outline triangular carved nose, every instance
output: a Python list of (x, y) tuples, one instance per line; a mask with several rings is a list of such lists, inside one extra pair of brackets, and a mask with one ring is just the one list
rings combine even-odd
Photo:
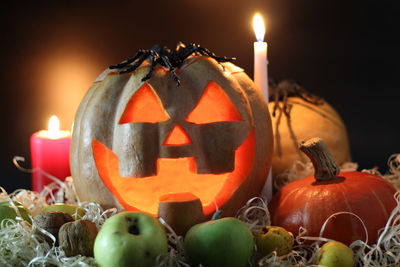
[(164, 142), (163, 145), (169, 146), (184, 145), (191, 144), (192, 142), (189, 136), (185, 130), (179, 125), (176, 125), (170, 133), (169, 133)]

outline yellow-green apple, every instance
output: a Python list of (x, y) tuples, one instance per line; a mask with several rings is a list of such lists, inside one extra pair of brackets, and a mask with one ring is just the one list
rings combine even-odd
[(189, 262), (194, 266), (198, 266), (201, 264), (206, 267), (220, 267), (224, 266), (237, 267), (244, 267), (248, 265), (248, 262), (252, 255), (254, 245), (253, 236), (246, 224), (235, 218), (228, 217), (194, 225), (186, 234), (184, 241), (185, 252)]
[[(15, 220), (17, 216), (17, 213), (15, 209), (14, 209), (9, 201), (3, 201), (1, 202), (0, 203), (0, 226), (1, 228), (1, 224), (4, 219), (11, 219)], [(17, 207), (20, 214), (22, 218), (23, 219), (31, 224), (32, 222), (29, 216), (29, 212), (25, 209), (21, 203), (13, 201), (14, 205)]]
[(342, 243), (337, 241), (330, 241), (326, 243), (318, 250), (316, 260), (318, 265), (323, 265), (327, 267), (353, 267), (355, 264), (354, 253), (349, 247)]
[(101, 228), (95, 240), (94, 249), (94, 255), (97, 262), (100, 267), (125, 267), (132, 266), (151, 267), (155, 266), (155, 262), (158, 255), (167, 253), (168, 247), (166, 235), (163, 227), (156, 218), (144, 213), (136, 212), (121, 212), (107, 219)]
[(255, 235), (255, 239), (257, 250), (260, 254), (264, 256), (269, 254), (275, 250), (277, 254), (279, 256), (285, 255), (292, 251), (293, 246), (294, 242), (294, 238), (292, 234), (285, 229), (281, 227), (275, 226), (266, 226), (261, 228), (259, 232)]

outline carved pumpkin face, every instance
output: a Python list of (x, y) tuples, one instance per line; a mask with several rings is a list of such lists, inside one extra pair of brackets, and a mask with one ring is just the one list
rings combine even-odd
[(199, 198), (203, 207), (203, 213), (207, 216), (213, 213), (217, 207), (223, 207), (232, 213), (250, 197), (258, 195), (266, 178), (272, 151), (272, 136), (269, 115), (261, 98), (254, 90), (254, 84), (241, 70), (232, 64), (225, 64), (225, 72), (221, 65), (208, 58), (196, 57), (187, 61), (178, 71), (182, 86), (177, 87), (164, 68), (159, 67), (154, 71), (151, 79), (144, 83), (140, 81), (147, 71), (148, 67), (138, 69), (135, 73), (121, 75), (114, 73), (109, 73), (92, 87), (81, 104), (76, 117), (71, 152), (71, 167), (78, 195), (83, 199), (99, 202), (106, 206), (116, 206), (129, 210), (138, 210), (153, 214), (157, 214), (159, 200), (184, 193), (190, 193)]

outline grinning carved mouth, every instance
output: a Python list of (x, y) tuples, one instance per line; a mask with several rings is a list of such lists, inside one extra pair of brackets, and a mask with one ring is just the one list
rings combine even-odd
[(196, 160), (194, 157), (174, 158), (157, 158), (157, 175), (150, 176), (143, 178), (124, 177), (119, 174), (119, 160), (115, 153), (106, 146), (96, 140), (92, 141), (93, 154), (99, 176), (110, 191), (117, 199), (126, 210), (137, 210), (156, 215), (157, 213), (159, 199), (165, 195), (180, 193), (189, 192), (199, 198), (203, 206), (203, 213), (206, 215), (213, 213), (216, 209), (226, 203), (248, 176), (252, 168), (252, 164), (255, 150), (255, 141), (254, 130), (251, 130), (244, 142), (235, 151), (235, 166), (233, 171), (220, 174), (200, 174), (196, 173)]

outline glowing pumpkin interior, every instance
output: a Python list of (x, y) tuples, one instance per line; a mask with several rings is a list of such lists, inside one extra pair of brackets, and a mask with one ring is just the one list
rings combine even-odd
[(186, 131), (180, 125), (176, 125), (173, 129), (168, 135), (165, 140), (163, 144), (164, 145), (168, 146), (169, 145), (182, 145), (191, 144), (192, 142)]
[[(233, 194), (247, 178), (252, 166), (255, 147), (255, 140), (254, 131), (250, 130), (245, 141), (235, 150), (234, 171), (220, 174), (200, 174), (196, 172), (196, 157), (170, 158), (157, 158), (157, 174), (143, 178), (121, 177), (118, 166), (119, 160), (115, 153), (97, 140), (93, 140), (92, 145), (94, 158), (99, 175), (107, 187), (126, 210), (138, 210), (156, 215), (159, 201), (167, 197), (184, 193), (189, 193), (199, 198), (202, 202), (204, 214), (209, 215), (229, 200)], [(194, 109), (189, 113), (185, 120), (194, 124), (203, 124), (232, 121), (241, 121), (242, 117), (222, 88), (216, 82), (210, 81), (207, 85)], [(155, 123), (169, 120), (170, 116), (164, 108), (158, 96), (148, 84), (144, 83), (130, 99), (120, 119), (120, 124), (141, 122), (150, 123)], [(168, 134), (162, 144), (164, 146), (185, 146), (193, 142), (188, 133), (177, 123)]]

